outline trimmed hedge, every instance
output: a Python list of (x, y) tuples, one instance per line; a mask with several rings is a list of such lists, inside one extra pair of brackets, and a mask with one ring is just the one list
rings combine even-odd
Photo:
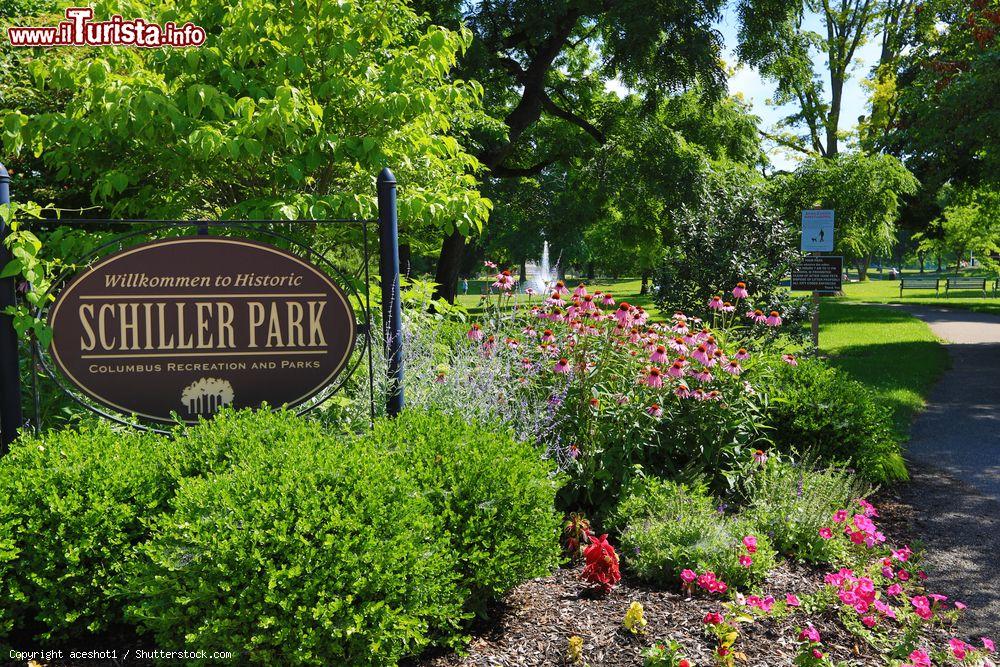
[(558, 539), (563, 519), (554, 509), (559, 478), (555, 477), (555, 464), (542, 458), (536, 446), (516, 441), (509, 431), (498, 431), (482, 425), (467, 425), (459, 418), (450, 414), (410, 411), (395, 420), (382, 421), (372, 434), (362, 439), (360, 445), (392, 453), (398, 467), (418, 479), (438, 514), (444, 518), (446, 531), (450, 536), (463, 586), (468, 592), (468, 609), (481, 613), (486, 604), (524, 580), (548, 574), (559, 564), (561, 553)]
[(92, 425), (20, 441), (0, 463), (0, 640), (11, 635), (63, 640), (85, 638), (127, 622), (154, 633), (163, 646), (242, 651), (245, 661), (287, 664), (391, 664), (432, 644), (454, 646), (461, 642), (464, 621), (523, 579), (548, 573), (558, 563), (560, 520), (553, 507), (559, 479), (535, 447), (518, 442), (509, 433), (449, 416), (411, 411), (361, 437), (330, 435), (318, 424), (284, 412), (231, 412), (165, 437)]
[(134, 431), (116, 432), (105, 424), (46, 434), (42, 440), (20, 440), (0, 462), (0, 639), (8, 633), (33, 634), (44, 640), (58, 640), (104, 630), (122, 617), (123, 593), (130, 569), (136, 557), (135, 546), (147, 537), (146, 518), (164, 510), (175, 482), (168, 461), (171, 455), (170, 441)]
[(401, 473), (394, 460), (373, 449), (334, 442), (317, 449), (279, 441), (267, 450), (251, 453), (229, 472), (183, 482), (169, 512), (157, 519), (152, 540), (140, 550), (148, 558), (134, 582), (130, 617), (154, 632), (161, 645), (243, 651), (243, 659), (263, 664), (391, 664), (426, 647), (433, 633), (454, 634), (460, 622), (462, 604), (447, 533), (414, 477)]

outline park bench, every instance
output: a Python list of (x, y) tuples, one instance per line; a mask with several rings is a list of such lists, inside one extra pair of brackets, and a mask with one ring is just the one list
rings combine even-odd
[(903, 290), (910, 289), (933, 289), (937, 292), (939, 292), (938, 278), (932, 277), (909, 277), (901, 279), (900, 284), (900, 297), (902, 297)]
[(969, 277), (961, 278), (946, 278), (946, 297), (950, 290), (973, 290), (980, 291), (984, 298), (986, 295), (987, 278), (973, 278)]

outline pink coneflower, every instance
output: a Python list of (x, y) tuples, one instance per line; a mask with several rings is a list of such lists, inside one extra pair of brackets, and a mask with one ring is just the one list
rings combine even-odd
[(680, 398), (686, 398), (690, 397), (691, 393), (689, 388), (687, 384), (683, 382), (679, 382), (673, 393)]
[(472, 324), (470, 329), (467, 333), (467, 339), (477, 342), (483, 339), (483, 333), (479, 324), (475, 323)]
[(482, 349), (484, 353), (488, 355), (494, 348), (496, 344), (495, 337), (490, 335), (483, 341), (482, 345)]
[(581, 298), (588, 294), (585, 284), (581, 283), (573, 290), (573, 296)]
[(768, 460), (768, 455), (763, 450), (757, 449), (753, 454), (753, 460), (757, 463), (762, 465)]
[(537, 332), (534, 328), (529, 325), (522, 329), (522, 334), (528, 337), (534, 338)]
[(710, 300), (708, 304), (708, 308), (715, 310), (721, 310), (724, 304), (721, 296), (713, 296)]
[(656, 345), (650, 357), (650, 361), (657, 364), (662, 363), (668, 360), (667, 352), (665, 347), (661, 345)]
[(705, 366), (710, 366), (714, 364), (714, 362), (710, 357), (706, 345), (700, 344), (692, 355), (692, 358)]
[(728, 361), (721, 349), (716, 348), (712, 353), (712, 358), (716, 363), (720, 364), (724, 364), (728, 362)]
[(797, 360), (794, 355), (787, 354), (782, 355), (782, 360), (786, 363), (792, 366), (797, 366), (798, 364)]
[(699, 380), (699, 382), (706, 384), (712, 382), (714, 376), (707, 369), (703, 369), (699, 371), (694, 373), (692, 376)]
[(685, 373), (685, 369), (686, 363), (681, 359), (679, 359), (674, 361), (672, 365), (668, 368), (667, 373), (671, 376), (677, 378), (684, 377)]
[(781, 325), (782, 320), (778, 311), (771, 311), (765, 322), (767, 326), (776, 327)]
[(571, 458), (576, 459), (580, 456), (580, 450), (576, 444), (572, 444), (569, 448), (568, 453)]
[(738, 359), (732, 359), (727, 363), (723, 365), (723, 370), (728, 373), (732, 375), (737, 377), (741, 374), (743, 370)]
[(706, 400), (707, 396), (706, 392), (702, 388), (697, 388), (691, 392), (691, 397), (698, 401), (702, 401)]
[(735, 359), (740, 360), (744, 360), (749, 358), (749, 354), (747, 350), (741, 347), (734, 356)]
[(615, 301), (613, 297), (610, 293), (603, 293), (601, 301), (603, 306), (615, 306)]
[(560, 293), (553, 292), (551, 296), (545, 300), (545, 304), (549, 306), (556, 307), (561, 307), (565, 305), (564, 301), (559, 294)]
[(519, 342), (513, 338), (509, 337), (505, 339), (506, 346), (512, 350), (519, 348)]
[(736, 286), (732, 291), (732, 294), (735, 299), (744, 299), (748, 298), (748, 292), (746, 286), (744, 282), (738, 282)]
[(596, 304), (593, 303), (594, 299), (593, 295), (586, 294), (582, 297), (580, 301), (580, 310), (584, 312), (588, 312), (596, 310), (597, 308)]
[(634, 315), (635, 322), (640, 325), (644, 325), (648, 319), (648, 313), (641, 307), (636, 307), (636, 311)]
[(746, 312), (746, 316), (750, 319), (753, 320), (755, 323), (762, 324), (767, 321), (767, 317), (760, 308), (755, 310)]
[(555, 341), (555, 337), (553, 331), (550, 329), (545, 329), (542, 334), (541, 342), (546, 343), (551, 343)]
[(434, 383), (445, 383), (446, 379), (446, 376), (444, 372), (439, 372), (436, 376), (434, 381), (436, 382)]
[(592, 397), (588, 401), (591, 408), (596, 409), (598, 409), (600, 405), (600, 402), (598, 398), (594, 397)]
[(527, 357), (523, 357), (521, 361), (522, 369), (526, 371), (531, 369), (533, 367), (533, 363), (531, 359)]
[(528, 297), (532, 296), (537, 293), (536, 292), (533, 288), (529, 287), (525, 288), (524, 292)]
[(562, 280), (556, 282), (553, 288), (553, 294), (558, 295), (567, 294), (568, 292), (566, 287)]
[(663, 375), (661, 370), (657, 367), (654, 366), (647, 369), (646, 373), (645, 384), (650, 387), (655, 388), (660, 388), (663, 384)]
[(486, 268), (495, 269), (499, 266), (498, 265), (491, 261), (487, 260), (483, 262), (483, 263)]
[(725, 313), (731, 313), (735, 311), (735, 307), (729, 301), (725, 302), (724, 301), (721, 311)]
[(568, 373), (570, 369), (569, 361), (565, 358), (560, 358), (558, 362), (555, 365), (553, 369), (555, 373)]
[(663, 412), (662, 408), (658, 403), (654, 403), (647, 408), (647, 413), (654, 417), (658, 418), (662, 416)]
[(631, 306), (626, 302), (622, 302), (614, 313), (614, 317), (620, 326), (626, 326), (631, 319)]
[(685, 344), (683, 339), (679, 337), (675, 337), (668, 341), (668, 346), (675, 352), (681, 354), (687, 354), (688, 350), (687, 346)]
[(709, 390), (705, 395), (705, 400), (714, 401), (722, 401), (722, 394), (717, 390)]

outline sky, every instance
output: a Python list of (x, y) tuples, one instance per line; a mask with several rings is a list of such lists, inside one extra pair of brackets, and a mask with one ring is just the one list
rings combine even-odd
[[(729, 90), (731, 94), (741, 93), (755, 114), (761, 118), (763, 129), (772, 129), (779, 120), (793, 111), (794, 107), (777, 107), (767, 104), (774, 91), (774, 85), (764, 80), (755, 69), (744, 66), (737, 67), (738, 61), (735, 51), (737, 40), (738, 20), (732, 7), (728, 7), (718, 27), (724, 39), (725, 51), (724, 58), (730, 67), (736, 68), (736, 73), (729, 79)], [(849, 131), (856, 126), (858, 117), (867, 114), (867, 93), (861, 83), (868, 75), (873, 64), (877, 62), (879, 55), (879, 44), (875, 39), (859, 47), (855, 55), (856, 64), (851, 71), (851, 77), (845, 85), (840, 122), (840, 131)], [(768, 155), (774, 170), (787, 170), (794, 169), (801, 155), (787, 149), (769, 145)], [(820, 15), (807, 16), (805, 28), (826, 34)], [(611, 82), (608, 87), (622, 94), (625, 90), (616, 82)], [(818, 55), (816, 61), (818, 67), (825, 67), (825, 59)], [(829, 101), (829, 76), (823, 77)]]

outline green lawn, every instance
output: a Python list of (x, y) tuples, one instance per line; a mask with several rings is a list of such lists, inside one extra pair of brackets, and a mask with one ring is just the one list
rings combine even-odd
[(847, 299), (823, 298), (820, 308), (820, 349), (832, 364), (870, 388), (893, 410), (897, 435), (906, 440), (912, 416), (923, 407), (925, 397), (933, 384), (948, 365), (947, 352), (925, 323), (899, 309), (854, 303)]
[[(617, 302), (626, 301), (630, 304), (640, 306), (650, 313), (651, 318), (660, 319), (660, 312), (653, 302), (651, 295), (639, 295), (641, 282), (638, 278), (633, 279), (629, 278), (616, 280), (606, 279), (598, 279), (594, 281), (588, 281), (581, 279), (569, 278), (565, 281), (570, 291), (580, 282), (584, 282), (587, 286), (588, 291), (593, 292), (597, 291), (610, 292)], [(459, 294), (458, 303), (465, 307), (474, 315), (480, 312), (479, 304), (482, 290), (490, 285), (493, 281), (479, 280), (469, 280), (469, 295)], [(532, 298), (537, 301), (540, 297), (536, 296)]]
[[(934, 290), (906, 290), (900, 298), (899, 280), (882, 280), (874, 279), (863, 283), (859, 282), (844, 285), (844, 301), (875, 303), (901, 303), (919, 305), (932, 305), (981, 312), (1000, 314), (1000, 295), (996, 299), (992, 295), (992, 280), (988, 281), (988, 295), (985, 299), (980, 294), (973, 291), (957, 292), (954, 296), (944, 297), (944, 280), (940, 284), (940, 294), (935, 294)], [(928, 274), (931, 278), (935, 274)]]

